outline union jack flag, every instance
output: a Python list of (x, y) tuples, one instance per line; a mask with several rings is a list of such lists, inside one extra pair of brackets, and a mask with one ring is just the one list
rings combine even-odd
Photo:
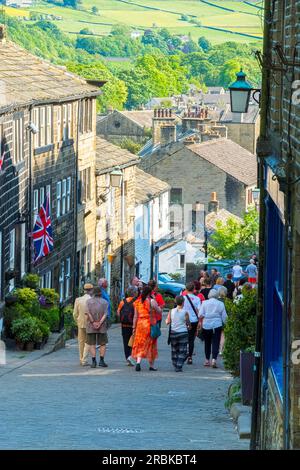
[(41, 207), (36, 219), (32, 234), (34, 247), (34, 262), (36, 262), (41, 258), (49, 254), (53, 250), (54, 246), (53, 238), (52, 233), (52, 228), (49, 208), (50, 204), (49, 198), (49, 194), (47, 194), (44, 203)]

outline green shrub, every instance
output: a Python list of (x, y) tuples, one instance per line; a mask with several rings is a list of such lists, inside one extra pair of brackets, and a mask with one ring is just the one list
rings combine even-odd
[(66, 339), (70, 339), (74, 336), (73, 335), (72, 333), (77, 329), (77, 326), (73, 317), (73, 306), (71, 305), (69, 305), (65, 307), (63, 311), (64, 317), (64, 326), (66, 333)]
[(60, 315), (59, 309), (58, 307), (54, 307), (49, 309), (43, 308), (40, 309), (40, 314), (39, 318), (45, 322), (49, 327), (51, 332), (56, 331), (57, 331), (59, 327)]
[(166, 297), (164, 298), (165, 304), (165, 308), (172, 309), (174, 308), (174, 304), (175, 304), (174, 298), (170, 297)]
[(39, 287), (40, 278), (37, 274), (33, 274), (27, 273), (22, 279), (22, 283), (24, 287), (27, 287), (33, 289), (38, 289)]
[(26, 317), (20, 318), (13, 321), (11, 329), (17, 341), (24, 342), (24, 343), (34, 341), (37, 336), (38, 332), (38, 323), (37, 319), (33, 317), (28, 316)]
[(17, 304), (10, 306), (6, 306), (4, 310), (4, 331), (5, 337), (10, 338), (14, 337), (12, 330), (12, 325), (13, 321), (19, 319), (22, 315), (22, 314), (19, 309)]
[(34, 341), (39, 342), (43, 340), (48, 338), (50, 334), (50, 329), (46, 322), (40, 319), (37, 319), (37, 322), (38, 328), (41, 334), (41, 338), (39, 341), (37, 340)]
[(228, 316), (227, 322), (225, 326), (225, 342), (223, 356), (225, 368), (231, 371), (234, 376), (238, 376), (239, 374), (240, 351), (253, 347), (255, 345), (256, 323), (256, 290), (254, 289), (250, 291), (243, 290), (243, 298), (236, 304), (226, 301), (226, 305)]
[(57, 305), (59, 300), (59, 294), (53, 289), (46, 288), (42, 288), (40, 291), (41, 295), (46, 298), (45, 299), (47, 303), (51, 303)]
[(182, 275), (179, 273), (172, 273), (168, 275), (170, 276), (176, 281), (181, 281), (182, 279)]

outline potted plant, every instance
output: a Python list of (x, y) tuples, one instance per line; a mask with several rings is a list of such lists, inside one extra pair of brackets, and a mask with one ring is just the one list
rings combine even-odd
[(11, 306), (15, 304), (16, 302), (17, 304), (18, 299), (17, 295), (16, 295), (12, 293), (11, 293), (5, 297), (5, 302), (6, 306)]
[(24, 349), (27, 351), (32, 351), (34, 347), (34, 337), (37, 325), (38, 325), (38, 321), (35, 317), (26, 316), (21, 318), (20, 318), (13, 321), (11, 329), (14, 335), (15, 335), (16, 343), (20, 345), (22, 342), (24, 345)]
[(55, 290), (53, 289), (46, 288), (42, 288), (40, 291), (41, 296), (40, 294), (39, 300), (40, 304), (43, 308), (51, 308), (55, 305), (57, 305), (59, 300), (59, 296)]
[(35, 290), (39, 288), (40, 277), (36, 274), (29, 273), (25, 275), (24, 276), (22, 279), (22, 283), (24, 287), (27, 287), (32, 289)]

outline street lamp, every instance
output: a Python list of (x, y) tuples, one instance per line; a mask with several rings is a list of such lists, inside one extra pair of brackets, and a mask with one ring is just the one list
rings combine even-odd
[(254, 95), (259, 92), (260, 94), (260, 89), (254, 89), (250, 83), (246, 81), (246, 75), (242, 69), (236, 74), (237, 80), (229, 86), (231, 107), (231, 111), (234, 113), (247, 113), (249, 105), (251, 94), (253, 92), (253, 98), (259, 105), (259, 99), (257, 100)]
[(121, 167), (116, 167), (110, 174), (110, 183), (111, 187), (116, 188), (120, 187), (122, 179), (123, 174), (120, 168)]

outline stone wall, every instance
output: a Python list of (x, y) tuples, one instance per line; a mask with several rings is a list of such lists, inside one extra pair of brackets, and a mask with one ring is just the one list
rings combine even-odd
[(247, 150), (253, 154), (256, 154), (256, 144), (259, 133), (260, 119), (256, 119), (258, 120), (254, 123), (239, 123), (227, 122), (223, 124), (227, 126), (228, 133), (227, 137), (231, 140)]
[(283, 448), (283, 417), (282, 402), (276, 385), (271, 371), (269, 371), (268, 378), (268, 386), (264, 408), (262, 415), (262, 448), (270, 450), (279, 450)]
[[(16, 282), (20, 276), (20, 252), (19, 233), (20, 225), (18, 224), (19, 218), (19, 214), (25, 214), (28, 204), (28, 174), (29, 152), (29, 134), (25, 130), (29, 122), (29, 114), (28, 109), (23, 108), (17, 113), (4, 114), (0, 116), (0, 124), (2, 131), (1, 152), (5, 151), (3, 165), (0, 174), (0, 229), (2, 240), (2, 257), (0, 260), (0, 300), (3, 299), (8, 292), (8, 283), (5, 278), (5, 274), (9, 268), (9, 234), (11, 230), (16, 229), (15, 264), (15, 269), (19, 272), (19, 276), (16, 278)], [(14, 163), (13, 134), (13, 119), (19, 116), (23, 116), (24, 120), (24, 141), (23, 145), (24, 157), (23, 161), (16, 165)], [(26, 263), (28, 258), (27, 254), (28, 246), (26, 242)], [(26, 233), (28, 232), (26, 225)]]
[(97, 121), (97, 135), (111, 142), (120, 142), (125, 138), (129, 138), (135, 141), (140, 143), (144, 143), (147, 138), (145, 134), (145, 130), (135, 122), (129, 119), (117, 111), (113, 111), (115, 112), (109, 114), (101, 120)]
[(208, 210), (208, 203), (210, 200), (212, 192), (216, 191), (221, 208), (224, 208), (238, 216), (242, 216), (246, 208), (246, 189), (244, 185), (228, 175), (217, 167), (191, 152), (187, 147), (180, 143), (176, 143), (170, 147), (164, 148), (153, 155), (142, 160), (140, 165), (144, 170), (166, 182), (173, 188), (182, 188), (182, 199), (183, 204), (194, 204), (197, 200), (206, 205), (204, 209)]
[[(122, 224), (121, 188), (111, 188), (110, 192), (104, 197), (105, 201), (100, 199), (97, 208), (96, 249), (96, 270), (97, 276), (106, 277), (109, 271), (109, 281), (112, 299), (116, 305), (122, 292), (121, 275), (121, 236), (123, 239), (123, 277), (124, 275), (123, 287), (126, 288), (134, 274), (134, 266), (135, 262), (134, 253), (134, 217), (135, 195), (135, 164), (123, 170), (125, 202), (124, 207), (124, 219)], [(98, 196), (104, 193), (105, 189), (109, 184), (109, 174), (103, 174), (96, 177), (97, 191)], [(114, 254), (110, 262), (108, 254)]]

